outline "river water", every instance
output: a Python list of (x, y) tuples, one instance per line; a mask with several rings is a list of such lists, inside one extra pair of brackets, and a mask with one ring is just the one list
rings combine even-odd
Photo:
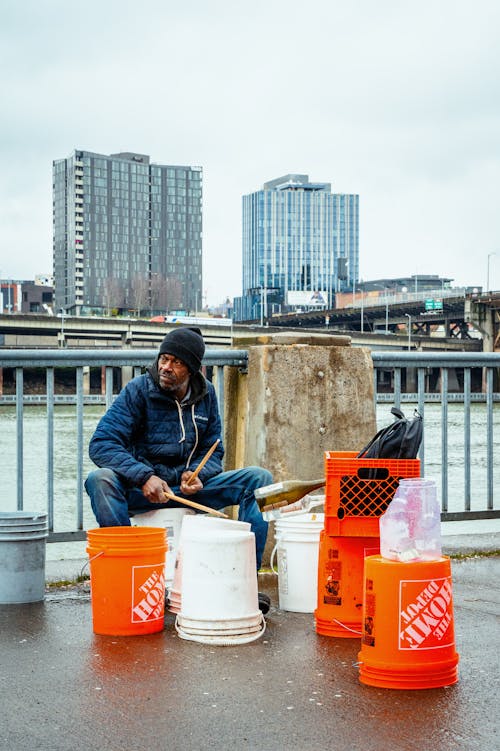
[[(74, 406), (63, 405), (55, 407), (54, 456), (54, 527), (56, 531), (74, 530), (76, 526), (76, 473), (77, 469), (76, 410)], [(24, 409), (24, 509), (31, 511), (45, 511), (47, 504), (47, 441), (46, 408), (42, 406), (29, 406)], [(2, 405), (0, 409), (0, 452), (1, 462), (0, 511), (12, 511), (17, 509), (16, 438), (16, 414), (14, 406)], [(463, 449), (464, 443), (463, 404), (452, 403), (448, 405), (448, 510), (459, 511), (464, 510), (464, 482)], [(486, 473), (486, 412), (484, 403), (472, 403), (471, 408), (471, 506), (474, 511), (486, 509), (487, 478)], [(442, 424), (440, 403), (425, 404), (424, 434), (425, 438), (425, 476), (436, 480), (439, 495), (441, 495), (441, 442)], [(84, 408), (84, 478), (93, 465), (87, 457), (88, 442), (104, 409), (103, 405), (89, 405)], [(49, 557), (68, 557), (68, 551), (78, 550), (75, 556), (72, 552), (69, 557), (78, 557), (84, 553), (85, 543), (54, 543), (48, 546)], [(500, 404), (495, 402), (493, 421), (494, 446), (493, 455), (498, 457), (500, 446)], [(377, 422), (379, 427), (392, 423), (390, 404), (377, 405)], [(95, 527), (95, 521), (84, 491), (84, 528)], [(494, 468), (495, 509), (500, 505), (500, 462)], [(402, 409), (409, 418), (415, 405), (405, 404)], [(496, 526), (494, 522), (488, 522), (488, 530)]]

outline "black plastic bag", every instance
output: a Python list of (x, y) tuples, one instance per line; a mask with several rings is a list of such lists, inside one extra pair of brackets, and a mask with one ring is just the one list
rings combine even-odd
[(381, 429), (359, 453), (357, 458), (386, 459), (416, 459), (419, 450), (423, 433), (423, 423), (422, 416), (415, 410), (413, 419), (407, 419), (402, 411), (396, 407), (392, 407), (391, 412), (395, 417), (394, 423)]

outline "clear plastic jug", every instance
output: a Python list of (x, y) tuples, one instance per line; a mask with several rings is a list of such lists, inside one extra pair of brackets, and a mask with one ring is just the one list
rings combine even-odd
[(381, 556), (387, 559), (405, 562), (435, 560), (441, 558), (441, 533), (440, 510), (435, 481), (431, 479), (413, 478), (401, 480), (393, 499), (386, 511), (379, 519)]

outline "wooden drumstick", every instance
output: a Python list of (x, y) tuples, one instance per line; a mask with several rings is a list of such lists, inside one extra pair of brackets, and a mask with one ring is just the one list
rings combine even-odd
[(164, 490), (164, 494), (168, 499), (174, 500), (183, 504), (197, 509), (203, 511), (210, 513), (223, 518), (230, 518), (225, 514), (209, 507), (180, 497), (172, 493), (166, 492)]
[(193, 473), (189, 478), (185, 484), (190, 486), (213, 453), (220, 442), (220, 439), (217, 439), (207, 452), (200, 463), (193, 472)]

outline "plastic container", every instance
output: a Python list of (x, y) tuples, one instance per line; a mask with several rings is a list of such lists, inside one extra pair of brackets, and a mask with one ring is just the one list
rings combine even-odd
[[(313, 613), (316, 606), (317, 594), (319, 539), (324, 523), (324, 514), (305, 513), (277, 519), (275, 527), (275, 533), (276, 543), (271, 555), (271, 567), (278, 576), (278, 584), (279, 606), (282, 610), (293, 612)], [(277, 554), (278, 569), (274, 569), (274, 561)]]
[(420, 477), (420, 461), (416, 459), (408, 460), (373, 459), (357, 458), (356, 452), (325, 452), (326, 497), (325, 502), (325, 531), (331, 536), (368, 536), (379, 537), (379, 517), (384, 513), (391, 502), (402, 478)]
[(168, 611), (178, 614), (181, 610), (182, 592), (183, 564), (183, 543), (184, 535), (191, 533), (198, 532), (208, 536), (210, 538), (217, 530), (228, 531), (244, 531), (249, 532), (251, 528), (250, 523), (236, 520), (218, 518), (205, 514), (195, 514), (193, 515), (184, 517), (179, 539), (178, 548), (174, 567), (173, 580), (168, 595)]
[(266, 628), (258, 604), (255, 543), (255, 536), (251, 531), (225, 529), (217, 526), (209, 537), (204, 530), (189, 530), (183, 535), (182, 550), (183, 564), (181, 609), (176, 620), (177, 632), (184, 639), (223, 646), (246, 643), (259, 638)]
[(167, 549), (166, 530), (161, 528), (124, 526), (98, 528), (87, 532), (88, 545), (87, 550), (90, 560), (90, 574), (93, 629), (96, 634), (119, 635), (140, 635), (161, 631), (164, 626), (165, 582), (164, 578), (165, 558)]
[(28, 511), (17, 511), (13, 512), (0, 512), (0, 604), (11, 604), (43, 601), (45, 592), (45, 572), (46, 540), (48, 535), (47, 522), (47, 515)]
[(450, 560), (445, 556), (435, 561), (404, 563), (387, 560), (379, 556), (370, 556), (365, 559), (363, 610), (363, 629), (361, 647), (359, 654), (359, 679), (361, 683), (372, 686), (395, 689), (427, 689), (452, 685), (458, 681), (458, 655), (455, 648), (452, 589)]
[(140, 526), (161, 527), (166, 529), (168, 549), (167, 549), (165, 569), (165, 583), (167, 588), (171, 586), (174, 576), (175, 564), (183, 521), (187, 515), (194, 515), (194, 511), (187, 508), (166, 508), (146, 512), (142, 514), (138, 514), (131, 518), (131, 524), (134, 526)]
[(424, 560), (435, 560), (441, 558), (441, 529), (440, 510), (435, 481), (430, 478), (401, 479), (393, 500), (386, 511), (379, 519), (381, 554), (386, 559), (405, 562)]
[(316, 632), (322, 635), (343, 638), (360, 638), (362, 630), (363, 578), (364, 561), (365, 557), (379, 552), (379, 539), (371, 537), (333, 537), (322, 532), (320, 538), (318, 572), (317, 605), (315, 612)]

